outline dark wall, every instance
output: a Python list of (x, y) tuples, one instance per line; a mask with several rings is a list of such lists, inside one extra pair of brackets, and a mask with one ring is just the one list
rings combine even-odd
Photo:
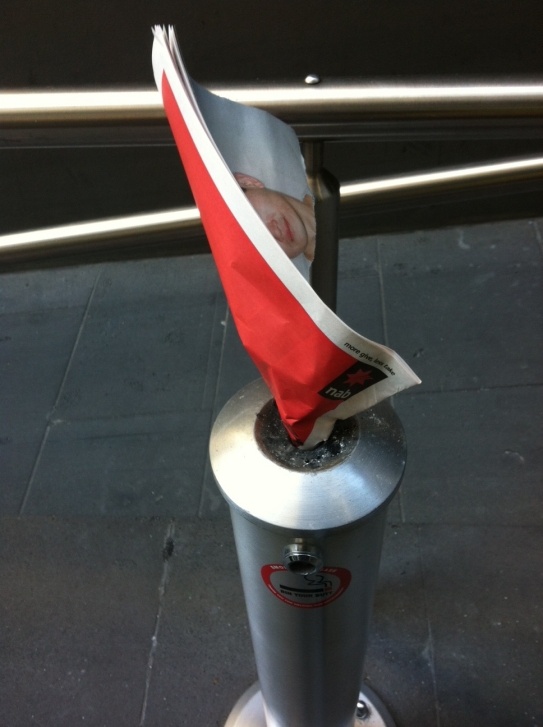
[(543, 50), (541, 40), (543, 10), (541, 0), (342, 0), (335, 2), (320, 0), (203, 0), (197, 2), (125, 0), (3, 0), (0, 52), (1, 83), (2, 87), (63, 85), (148, 84), (152, 82), (149, 57), (151, 45), (150, 25), (175, 23), (191, 73), (198, 80), (244, 80), (300, 77), (309, 71), (334, 76), (376, 76), (482, 74), (540, 74), (543, 69)]
[[(169, 0), (92, 2), (88, 0), (3, 0), (0, 29), (0, 87), (4, 89), (117, 85), (152, 85), (150, 26), (155, 23), (175, 24), (189, 70), (198, 81), (213, 81), (302, 78), (310, 71), (326, 77), (355, 77), (364, 78), (496, 76), (524, 77), (535, 74), (543, 78), (543, 46), (541, 39), (543, 4), (540, 0), (347, 0), (338, 2), (283, 0), (205, 0), (182, 3)], [(1, 232), (49, 224), (170, 207), (191, 201), (174, 148), (79, 149), (73, 148), (22, 150), (0, 148)], [(343, 181), (442, 165), (542, 152), (542, 141), (510, 140), (506, 142), (405, 142), (328, 146), (327, 164)], [(407, 215), (400, 210), (390, 214), (365, 216), (360, 230), (428, 224), (452, 224), (467, 217), (510, 216), (543, 214), (541, 194), (513, 194), (483, 204), (467, 202), (440, 203), (432, 214)]]

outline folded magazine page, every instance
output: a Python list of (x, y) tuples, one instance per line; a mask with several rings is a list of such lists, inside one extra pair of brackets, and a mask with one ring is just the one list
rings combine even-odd
[(173, 29), (154, 28), (153, 65), (155, 80), (190, 184), (240, 338), (271, 391), (288, 434), (295, 445), (308, 450), (328, 438), (337, 419), (345, 419), (420, 381), (408, 365), (393, 351), (354, 332), (327, 307), (309, 285), (309, 267), (315, 251), (315, 217), (297, 137), (290, 127), (268, 113), (213, 95), (191, 80), (186, 72)]

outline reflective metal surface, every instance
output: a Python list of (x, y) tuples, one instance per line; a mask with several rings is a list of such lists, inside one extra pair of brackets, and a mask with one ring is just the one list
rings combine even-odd
[[(37, 266), (54, 254), (58, 260), (65, 252), (75, 264), (78, 254), (99, 250), (103, 260), (107, 259), (112, 249), (123, 240), (123, 257), (128, 258), (134, 255), (135, 249), (130, 246), (130, 240), (136, 236), (139, 241), (139, 252), (147, 237), (150, 241), (158, 235), (169, 232), (179, 240), (178, 253), (183, 255), (183, 239), (203, 233), (198, 208), (181, 208), (174, 210), (85, 222), (0, 236), (0, 264), (32, 262)], [(529, 158), (432, 171), (342, 184), (340, 190), (341, 210), (346, 212), (357, 207), (377, 203), (394, 202), (399, 199), (411, 199), (419, 205), (421, 200), (430, 201), (432, 195), (476, 188), (488, 190), (489, 194), (501, 185), (518, 183), (530, 180), (543, 180), (543, 157)], [(322, 238), (330, 242), (322, 248), (325, 254), (317, 255), (313, 281), (325, 301), (332, 308), (335, 300), (337, 283), (332, 271), (337, 270), (335, 243), (331, 234), (337, 223), (337, 218), (332, 214), (320, 224)], [(323, 199), (321, 209), (329, 213), (333, 200), (329, 178), (319, 174), (314, 180)]]
[(324, 142), (303, 142), (302, 147), (302, 153), (305, 161), (308, 183), (315, 200), (316, 238), (315, 258), (310, 270), (311, 285), (330, 309), (336, 311), (339, 244), (339, 225), (340, 185), (338, 180), (329, 172), (323, 168), (324, 150)]
[(310, 575), (321, 570), (323, 566), (323, 561), (321, 552), (313, 545), (301, 539), (297, 543), (289, 544), (283, 549), (282, 560), (282, 564), (292, 573), (303, 575)]
[(475, 79), (449, 83), (432, 81), (422, 82), (407, 79), (401, 82), (348, 82), (332, 79), (322, 79), (318, 85), (293, 84), (283, 85), (256, 85), (251, 87), (231, 86), (214, 86), (210, 88), (213, 92), (238, 102), (262, 108), (290, 123), (344, 121), (368, 120), (505, 117), (543, 116), (543, 83), (541, 79), (531, 83), (514, 83), (497, 79), (488, 81)]
[[(248, 689), (237, 702), (225, 723), (225, 727), (266, 727), (264, 707), (258, 681)], [(367, 685), (363, 685), (358, 698), (366, 705), (365, 718), (355, 717), (354, 727), (395, 727), (395, 723), (387, 709), (381, 700)]]
[[(319, 470), (290, 469), (285, 466), (280, 466), (265, 453), (255, 438), (254, 430), (257, 415), (272, 396), (263, 381), (258, 380), (243, 389), (228, 402), (218, 416), (211, 433), (210, 454), (213, 471), (224, 496), (251, 519), (266, 522), (268, 526), (297, 531), (321, 531), (348, 526), (367, 516), (386, 503), (395, 491), (401, 478), (405, 464), (405, 437), (397, 416), (388, 402), (384, 402), (356, 416), (360, 430), (350, 455), (326, 471), (326, 476)], [(372, 435), (376, 429), (380, 436)]]
[[(262, 697), (261, 701), (251, 692), (242, 708), (238, 705), (227, 725), (263, 724), (262, 712), (268, 727), (353, 727), (362, 683), (364, 656), (386, 518), (386, 505), (401, 482), (406, 458), (405, 438), (398, 417), (387, 401), (346, 421), (335, 430), (335, 447), (320, 446), (301, 455), (285, 437), (277, 437), (273, 423), (275, 408), (269, 404), (270, 392), (261, 380), (245, 387), (225, 405), (213, 427), (210, 444), (211, 465), (218, 484), (229, 503)], [(284, 556), (307, 555), (300, 568), (284, 563)], [(308, 565), (318, 566), (317, 572), (308, 572)]]
[[(309, 83), (300, 78), (300, 83), (240, 85), (207, 85), (208, 90), (235, 101), (264, 109), (292, 124), (342, 122), (347, 123), (363, 120), (453, 119), (458, 118), (515, 118), (543, 116), (543, 80), (512, 83), (506, 79), (479, 80), (474, 79), (451, 83), (430, 81), (359, 82), (323, 78), (317, 83)], [(0, 126), (98, 124), (166, 122), (159, 93), (152, 89), (121, 89), (73, 90), (0, 92)]]
[[(324, 567), (319, 573), (305, 576), (275, 570), (275, 592), (270, 591), (270, 582), (263, 580), (263, 570), (281, 567), (281, 552), (294, 534), (303, 535), (299, 530), (281, 533), (269, 528), (269, 523), (250, 521), (236, 505), (231, 505), (231, 514), (258, 675), (265, 706), (267, 727), (352, 727), (363, 673), (363, 666), (386, 517), (386, 508), (382, 507), (353, 528), (314, 533), (315, 542), (323, 554)], [(317, 503), (329, 473), (320, 472), (315, 478), (313, 498)], [(340, 587), (331, 572), (350, 575), (348, 587), (334, 599)], [(270, 488), (270, 483), (263, 483), (257, 469), (253, 473), (252, 488), (258, 491)], [(299, 512), (297, 493), (293, 492), (289, 500), (284, 502), (284, 508)], [(280, 489), (285, 471), (276, 465), (275, 489)], [(326, 588), (330, 588), (331, 602), (315, 604), (312, 599), (325, 596)], [(344, 501), (335, 505), (351, 511), (351, 502)]]
[(18, 261), (35, 258), (40, 259), (52, 255), (82, 253), (106, 247), (104, 255), (107, 259), (107, 251), (120, 242), (125, 241), (129, 244), (133, 238), (144, 236), (151, 238), (170, 231), (181, 237), (183, 231), (192, 234), (201, 227), (199, 209), (191, 207), (152, 213), (78, 223), (0, 236), (0, 262)]
[(534, 157), (483, 164), (458, 167), (414, 174), (343, 184), (341, 188), (341, 203), (343, 208), (371, 203), (439, 193), (473, 188), (507, 184), (543, 177), (543, 157)]
[(30, 125), (57, 125), (68, 126), (76, 124), (95, 125), (117, 123), (125, 124), (137, 122), (142, 123), (156, 122), (165, 123), (165, 115), (161, 98), (157, 90), (147, 89), (136, 90), (120, 89), (105, 89), (93, 91), (73, 90), (0, 92), (0, 127), (18, 127)]

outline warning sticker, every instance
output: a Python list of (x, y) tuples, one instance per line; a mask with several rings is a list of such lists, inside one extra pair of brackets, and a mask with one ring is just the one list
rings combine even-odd
[(337, 567), (325, 567), (316, 574), (303, 576), (292, 573), (281, 564), (269, 564), (262, 567), (261, 574), (264, 582), (273, 595), (289, 605), (301, 608), (320, 608), (339, 598), (348, 587), (351, 580), (351, 574), (349, 570)]

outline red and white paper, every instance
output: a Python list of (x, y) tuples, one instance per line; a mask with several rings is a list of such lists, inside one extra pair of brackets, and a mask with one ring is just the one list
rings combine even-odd
[[(279, 120), (260, 110), (238, 104), (208, 93), (189, 78), (179, 53), (173, 30), (158, 27), (154, 29), (153, 70), (166, 112), (209, 242), (240, 338), (273, 394), (283, 422), (293, 442), (304, 449), (311, 449), (329, 436), (337, 419), (345, 419), (420, 381), (407, 364), (392, 350), (362, 337), (341, 321), (320, 299), (307, 282), (307, 257), (289, 258), (260, 217), (234, 175), (240, 172), (252, 174), (259, 179), (268, 174), (267, 186), (302, 201), (307, 184), (294, 132)], [(235, 154), (230, 147), (233, 138), (238, 140)], [(230, 168), (234, 165), (251, 165), (251, 169)], [(254, 166), (261, 163), (260, 171), (254, 174)]]

